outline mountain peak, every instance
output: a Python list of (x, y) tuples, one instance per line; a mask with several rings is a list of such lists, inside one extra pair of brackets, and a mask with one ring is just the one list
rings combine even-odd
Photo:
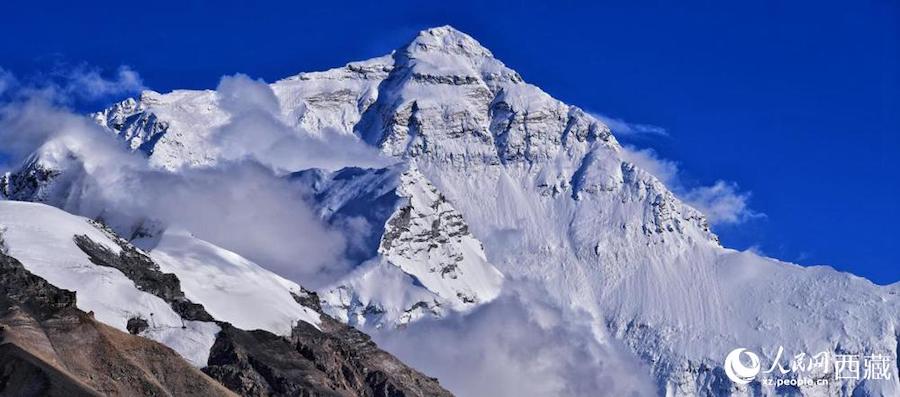
[(460, 31), (449, 25), (445, 25), (420, 31), (416, 37), (405, 47), (407, 51), (411, 53), (420, 52), (436, 52), (460, 55), (471, 57), (476, 56), (493, 57), (493, 54), (476, 40), (467, 34)]

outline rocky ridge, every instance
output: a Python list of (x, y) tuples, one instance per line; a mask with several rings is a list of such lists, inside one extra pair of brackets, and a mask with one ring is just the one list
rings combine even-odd
[[(212, 317), (202, 305), (188, 299), (176, 274), (162, 272), (151, 257), (96, 222), (63, 213), (56, 209), (38, 204), (0, 201), (3, 249), (0, 259), (0, 303), (9, 302), (7, 316), (2, 321), (5, 338), (15, 345), (7, 348), (6, 376), (14, 381), (0, 383), (10, 393), (97, 395), (102, 394), (125, 395), (230, 395), (216, 381), (239, 394), (253, 396), (323, 395), (362, 396), (394, 395), (401, 396), (427, 396), (450, 395), (438, 382), (408, 367), (391, 355), (381, 350), (365, 335), (319, 312), (317, 322), (296, 321), (287, 335), (278, 335), (265, 330), (244, 330)], [(32, 250), (25, 250), (30, 233), (39, 232), (47, 227), (61, 229), (58, 233), (68, 236), (84, 257), (79, 258), (37, 238), (46, 258), (57, 266), (79, 262), (83, 272), (93, 266), (102, 274), (123, 276), (132, 283), (130, 287), (160, 299), (179, 317), (181, 324), (168, 327), (160, 323), (168, 321), (159, 310), (141, 314), (139, 307), (126, 297), (110, 297), (120, 304), (135, 305), (123, 311), (125, 317), (113, 323), (120, 331), (94, 320), (94, 312), (85, 313), (76, 306), (76, 292), (61, 290), (28, 270), (36, 269), (58, 280), (60, 275), (38, 265)], [(194, 350), (185, 350), (186, 345), (198, 343), (188, 328), (197, 328), (196, 323), (208, 323), (215, 327), (211, 342), (200, 363)], [(37, 328), (54, 342), (52, 346), (15, 344)], [(321, 312), (316, 295), (299, 288), (293, 299), (300, 305), (313, 305), (309, 310)], [(67, 361), (62, 351), (71, 355), (80, 350), (95, 352), (90, 361), (78, 364)], [(90, 300), (117, 287), (107, 285), (104, 292), (81, 288), (77, 294)], [(6, 254), (30, 252), (25, 265)], [(134, 372), (146, 366), (142, 371), (165, 378), (145, 380)], [(128, 349), (125, 363), (116, 363), (118, 349)], [(20, 223), (11, 212), (26, 213), (27, 223)], [(155, 339), (176, 349), (178, 353), (169, 348), (145, 338)], [(98, 341), (94, 335), (98, 331), (107, 338)], [(78, 369), (75, 377), (65, 373)], [(254, 310), (278, 310), (258, 307)], [(135, 351), (134, 346), (148, 346)], [(30, 366), (20, 365), (24, 359)], [(127, 366), (133, 361), (138, 367)]]

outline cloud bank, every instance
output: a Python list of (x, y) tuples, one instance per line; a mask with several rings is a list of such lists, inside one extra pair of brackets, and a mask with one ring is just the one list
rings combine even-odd
[[(323, 223), (313, 212), (304, 199), (308, 193), (282, 176), (272, 165), (261, 162), (263, 149), (251, 148), (244, 155), (224, 160), (214, 168), (188, 168), (175, 173), (151, 168), (143, 155), (131, 152), (113, 135), (88, 119), (69, 110), (64, 105), (72, 98), (53, 85), (23, 87), (12, 100), (0, 106), (0, 152), (13, 164), (21, 164), (34, 153), (44, 166), (66, 170), (54, 184), (58, 190), (45, 192), (47, 201), (68, 211), (92, 218), (101, 218), (127, 237), (136, 232), (156, 231), (171, 226), (185, 228), (201, 238), (239, 253), (284, 276), (314, 288), (346, 272), (349, 265), (344, 257), (346, 242), (341, 232)], [(283, 127), (264, 117), (252, 118), (250, 123), (239, 115), (229, 127), (233, 135), (251, 135), (257, 131), (268, 132)], [(250, 89), (230, 90), (224, 78), (226, 96), (230, 92), (238, 98), (228, 99), (253, 104), (252, 109), (271, 110), (270, 97)], [(131, 81), (139, 78), (125, 77), (103, 83), (88, 77), (81, 82), (101, 92), (108, 92), (122, 80)]]
[(8, 71), (0, 67), (0, 98), (6, 92), (8, 91), (16, 85), (17, 85), (17, 81), (14, 75)]
[(213, 138), (222, 149), (221, 158), (230, 161), (249, 159), (262, 163), (278, 172), (289, 172), (312, 168), (321, 168), (333, 170), (348, 166), (371, 167), (383, 167), (391, 162), (376, 149), (364, 143), (356, 137), (334, 131), (324, 131), (320, 134), (313, 134), (290, 125), (282, 115), (278, 99), (269, 85), (260, 80), (254, 80), (243, 74), (222, 77), (217, 89), (218, 104), (231, 116), (229, 123), (217, 129)]
[[(388, 332), (373, 330), (373, 335), (379, 344), (413, 366), (439, 378), (444, 386), (461, 396), (521, 396), (525, 397), (610, 395), (615, 396), (656, 396), (656, 391), (648, 370), (613, 339), (604, 336), (603, 326), (589, 324), (589, 315), (561, 309), (549, 302), (546, 291), (535, 285), (521, 281), (507, 280), (501, 297), (466, 314), (435, 321), (419, 321), (402, 330)], [(598, 334), (605, 340), (598, 342)]]

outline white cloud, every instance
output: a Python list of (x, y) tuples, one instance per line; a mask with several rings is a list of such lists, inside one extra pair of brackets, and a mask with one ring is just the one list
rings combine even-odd
[(347, 166), (374, 167), (385, 166), (391, 162), (376, 149), (364, 143), (355, 136), (329, 130), (323, 131), (318, 136), (289, 125), (281, 114), (278, 100), (270, 86), (259, 80), (254, 80), (245, 75), (223, 76), (217, 90), (218, 100), (223, 109), (230, 113), (231, 119), (229, 123), (217, 129), (214, 136), (222, 150), (222, 159), (229, 160), (252, 159), (266, 165), (279, 172), (289, 172), (312, 168), (339, 169)]
[(0, 67), (0, 96), (7, 94), (13, 94), (18, 97), (12, 100), (25, 101), (40, 97), (49, 102), (69, 105), (80, 100), (94, 101), (95, 100), (127, 95), (142, 91), (145, 87), (139, 74), (127, 66), (121, 66), (110, 76), (105, 76), (100, 69), (82, 65), (74, 67), (69, 67), (63, 64), (57, 66), (48, 74), (36, 74), (19, 79), (10, 72)]
[(589, 113), (594, 117), (600, 120), (610, 128), (614, 134), (621, 137), (636, 136), (649, 136), (666, 137), (670, 135), (665, 128), (658, 126), (646, 124), (634, 123), (629, 122), (622, 119), (598, 113)]
[(70, 186), (47, 198), (67, 211), (93, 218), (101, 217), (124, 236), (129, 236), (137, 225), (149, 220), (162, 225), (183, 227), (201, 238), (237, 252), (280, 274), (314, 288), (342, 274), (349, 265), (343, 256), (346, 244), (342, 234), (322, 222), (304, 200), (308, 193), (271, 169), (250, 158), (224, 162), (214, 169), (186, 169), (177, 173), (152, 169), (142, 155), (130, 152), (112, 135), (90, 120), (56, 105), (67, 100), (52, 97), (60, 91), (34, 90), (17, 96), (15, 101), (0, 106), (0, 154), (10, 157), (10, 164), (19, 164), (33, 152), (40, 151), (43, 159), (69, 169), (60, 182)]
[(120, 66), (112, 78), (104, 78), (98, 69), (93, 69), (86, 66), (80, 66), (60, 74), (64, 81), (61, 87), (64, 94), (76, 96), (91, 100), (106, 97), (134, 93), (146, 89), (139, 74), (127, 66)]
[(12, 88), (17, 85), (17, 80), (14, 75), (10, 72), (0, 67), (0, 97), (6, 92)]
[(235, 115), (257, 112), (262, 112), (270, 116), (277, 117), (279, 110), (279, 102), (270, 86), (261, 80), (255, 80), (244, 74), (236, 74), (232, 76), (223, 76), (217, 88), (217, 95), (219, 103), (224, 110)]
[(623, 159), (652, 174), (665, 184), (671, 188), (678, 183), (678, 177), (679, 169), (677, 163), (673, 161), (660, 158), (653, 149), (640, 149), (630, 146), (624, 146), (622, 151)]
[(278, 100), (268, 85), (243, 75), (225, 76), (217, 90), (218, 100), (231, 117), (230, 122), (215, 132), (225, 149), (219, 165), (213, 169), (184, 169), (174, 173), (151, 168), (144, 157), (130, 152), (113, 136), (88, 119), (64, 108), (77, 98), (98, 97), (142, 88), (138, 75), (126, 67), (120, 68), (115, 79), (105, 80), (95, 68), (79, 67), (72, 71), (56, 72), (54, 77), (29, 86), (17, 88), (10, 102), (0, 105), (0, 156), (7, 164), (18, 165), (38, 149), (50, 159), (76, 168), (70, 183), (76, 184), (67, 197), (56, 197), (56, 204), (71, 212), (90, 217), (101, 216), (125, 235), (147, 218), (168, 226), (183, 227), (201, 238), (237, 252), (282, 275), (314, 288), (344, 273), (351, 264), (344, 256), (348, 242), (338, 228), (363, 227), (359, 225), (325, 225), (304, 201), (307, 193), (282, 176), (286, 173), (309, 168), (337, 169), (346, 166), (382, 166), (390, 161), (354, 136), (327, 134), (327, 140), (289, 126), (281, 115)]
[(681, 199), (704, 214), (712, 224), (719, 225), (744, 223), (749, 220), (760, 218), (766, 216), (749, 208), (750, 192), (742, 192), (736, 183), (719, 180), (709, 186), (685, 186), (679, 175), (680, 171), (677, 163), (670, 160), (660, 158), (653, 149), (639, 149), (629, 146), (624, 146), (622, 153), (624, 160), (632, 163), (655, 176), (659, 179)]
[(401, 330), (386, 331), (372, 330), (373, 335), (380, 345), (414, 367), (438, 378), (444, 386), (459, 396), (521, 396), (525, 397), (614, 395), (619, 396), (653, 396), (657, 394), (648, 370), (612, 338), (605, 334), (603, 325), (590, 324), (590, 315), (570, 309), (563, 309), (551, 303), (547, 292), (537, 285), (508, 279), (501, 297), (464, 315), (456, 315), (437, 321), (421, 320)]
[(712, 185), (697, 187), (689, 190), (682, 195), (683, 199), (706, 215), (710, 222), (714, 224), (739, 224), (751, 219), (765, 216), (748, 208), (749, 192), (740, 192), (736, 183), (719, 180)]

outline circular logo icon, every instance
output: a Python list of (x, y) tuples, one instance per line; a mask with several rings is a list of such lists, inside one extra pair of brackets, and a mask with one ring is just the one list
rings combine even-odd
[[(740, 384), (747, 384), (751, 382), (760, 371), (760, 361), (758, 356), (754, 353), (744, 348), (739, 348), (730, 352), (725, 358), (724, 367), (725, 372), (729, 379), (735, 383)], [(745, 365), (741, 360), (742, 353), (749, 358), (749, 365)]]

